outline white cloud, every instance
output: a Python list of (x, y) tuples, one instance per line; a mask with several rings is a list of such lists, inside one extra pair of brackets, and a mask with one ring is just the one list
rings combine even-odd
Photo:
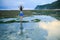
[(20, 3), (20, 1), (16, 3), (19, 5), (24, 5), (25, 4), (22, 0)]
[(22, 10), (32, 10), (34, 8), (25, 8)]

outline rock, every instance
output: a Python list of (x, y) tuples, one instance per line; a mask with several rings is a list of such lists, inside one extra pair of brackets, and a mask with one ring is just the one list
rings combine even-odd
[(30, 21), (36, 22), (40, 22), (40, 20), (39, 19), (35, 19)]

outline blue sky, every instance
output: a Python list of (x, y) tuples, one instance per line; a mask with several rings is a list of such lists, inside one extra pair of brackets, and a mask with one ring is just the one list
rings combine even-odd
[(42, 5), (54, 2), (55, 1), (57, 0), (0, 0), (0, 10), (3, 9), (14, 9), (12, 10), (18, 9), (19, 5), (23, 5), (24, 7), (24, 9), (33, 9), (38, 5)]

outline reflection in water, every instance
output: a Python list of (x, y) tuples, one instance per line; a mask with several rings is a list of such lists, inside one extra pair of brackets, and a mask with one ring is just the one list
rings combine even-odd
[[(0, 36), (0, 40), (46, 40), (46, 38), (45, 37), (47, 36), (47, 31), (43, 29), (38, 27), (38, 23), (23, 23), (23, 27), (24, 27), (24, 34), (22, 36), (20, 35), (20, 23), (11, 23), (11, 24), (0, 24), (1, 26), (0, 26), (0, 29), (2, 29), (2, 30), (0, 30), (1, 32), (0, 34), (1, 36)], [(6, 31), (2, 31), (2, 30), (6, 30)], [(4, 25), (4, 26), (3, 26)], [(5, 26), (6, 26), (6, 27)], [(4, 29), (3, 29), (4, 28)], [(2, 33), (3, 33), (3, 34)], [(27, 39), (26, 39), (27, 38)]]
[[(60, 40), (60, 31), (59, 33), (60, 29), (59, 30), (60, 26), (60, 21), (59, 21), (54, 18), (50, 16), (46, 16), (42, 15), (43, 16), (37, 15), (35, 17), (35, 15), (32, 17), (27, 17), (23, 19), (25, 20), (29, 20), (30, 21), (32, 19), (36, 19), (36, 18), (41, 20), (41, 21), (36, 23), (32, 22), (24, 23), (23, 24), (24, 29), (23, 30), (24, 34), (22, 36), (18, 34), (20, 34), (20, 23), (12, 23), (4, 24), (0, 24), (0, 40), (56, 40)], [(8, 21), (6, 18), (5, 22), (7, 20)], [(30, 18), (31, 18), (31, 19), (30, 20)], [(54, 20), (55, 20), (55, 21), (54, 22)], [(26, 38), (27, 38), (28, 39), (26, 39)]]
[(47, 40), (60, 40), (60, 21), (54, 21), (50, 22), (46, 22), (48, 23), (44, 22), (40, 22), (39, 24), (41, 27), (39, 28), (42, 28), (48, 31), (48, 35), (47, 38), (46, 36)]

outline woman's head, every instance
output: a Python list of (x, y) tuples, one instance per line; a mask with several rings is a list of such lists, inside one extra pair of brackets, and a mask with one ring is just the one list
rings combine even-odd
[(22, 4), (20, 7), (20, 11), (24, 10), (23, 9)]

